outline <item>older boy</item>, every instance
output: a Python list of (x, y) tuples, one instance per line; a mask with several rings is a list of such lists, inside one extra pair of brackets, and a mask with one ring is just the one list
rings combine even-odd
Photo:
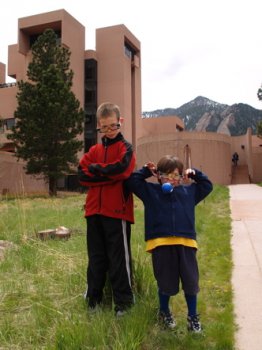
[(88, 287), (86, 296), (89, 308), (93, 309), (102, 302), (103, 294), (107, 273), (111, 284), (116, 315), (121, 316), (133, 303), (133, 297), (131, 285), (131, 264), (130, 241), (131, 225), (134, 221), (132, 194), (127, 191), (123, 181), (128, 178), (134, 169), (135, 163), (135, 158), (131, 144), (126, 141), (120, 131), (120, 111), (117, 105), (110, 103), (104, 103), (99, 106), (97, 113), (98, 131), (103, 134), (102, 143), (95, 145), (81, 158), (78, 171), (80, 184), (88, 187), (85, 209), (85, 215), (87, 222), (87, 250), (88, 254), (87, 283)]

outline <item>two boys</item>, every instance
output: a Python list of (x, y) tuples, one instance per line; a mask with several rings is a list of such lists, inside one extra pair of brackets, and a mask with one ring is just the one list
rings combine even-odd
[[(183, 288), (188, 309), (188, 329), (196, 333), (201, 332), (201, 325), (197, 311), (197, 294), (199, 290), (199, 275), (196, 255), (197, 247), (195, 225), (195, 206), (212, 191), (212, 184), (205, 174), (196, 169), (188, 169), (184, 171), (182, 162), (174, 156), (163, 156), (156, 165), (150, 162), (134, 173), (135, 159), (131, 145), (124, 139), (120, 131), (120, 112), (118, 107), (107, 102), (98, 108), (97, 115), (99, 131), (103, 133), (102, 144), (95, 145), (81, 159), (79, 167), (79, 176), (81, 184), (89, 187), (86, 202), (87, 234), (87, 241), (89, 262), (87, 272), (87, 281), (88, 285), (87, 298), (89, 307), (94, 308), (102, 302), (103, 290), (108, 271), (112, 289), (116, 315), (122, 315), (133, 302), (131, 283), (130, 232), (130, 223), (134, 223), (132, 193), (136, 194), (143, 202), (145, 209), (145, 230), (146, 250), (152, 253), (152, 261), (154, 273), (158, 285), (159, 307), (159, 319), (167, 327), (172, 329), (177, 325), (169, 307), (170, 296), (178, 293), (180, 280)], [(157, 177), (158, 183), (148, 182), (147, 179), (152, 176)], [(188, 181), (189, 177), (193, 182)]]

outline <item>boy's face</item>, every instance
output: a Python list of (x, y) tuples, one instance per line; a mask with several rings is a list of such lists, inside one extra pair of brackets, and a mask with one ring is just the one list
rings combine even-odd
[(174, 186), (176, 186), (180, 185), (182, 178), (182, 176), (180, 174), (178, 169), (176, 168), (173, 172), (165, 174), (161, 173), (158, 174), (159, 179), (161, 183), (161, 184), (166, 183), (170, 183)]
[(111, 116), (100, 118), (99, 124), (100, 132), (104, 133), (106, 137), (110, 138), (111, 139), (115, 138), (116, 136), (120, 131), (120, 124), (114, 112)]

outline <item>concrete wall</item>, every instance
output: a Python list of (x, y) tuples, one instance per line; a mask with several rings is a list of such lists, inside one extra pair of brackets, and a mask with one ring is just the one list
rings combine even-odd
[[(111, 101), (119, 105), (124, 120), (122, 130), (126, 138), (136, 147), (136, 122), (137, 118), (141, 118), (141, 79), (140, 56), (140, 43), (130, 31), (123, 25), (110, 26), (112, 27), (100, 28), (96, 30), (96, 48), (98, 64), (98, 105), (103, 102), (107, 101)], [(126, 44), (135, 52), (135, 57), (131, 57), (126, 54), (125, 49)]]
[(21, 162), (17, 162), (12, 153), (0, 151), (0, 195), (12, 194), (14, 195), (31, 193), (38, 193), (36, 194), (44, 193), (48, 193), (48, 188), (44, 181), (40, 179), (38, 180), (31, 176), (25, 174), (24, 167), (25, 163)]
[[(183, 123), (179, 122), (179, 118), (174, 116), (169, 117), (147, 118), (140, 120), (137, 144), (137, 166), (141, 166), (150, 160), (156, 163), (163, 155), (168, 154), (176, 155), (185, 162), (185, 147), (187, 144), (191, 152), (191, 158), (192, 166), (201, 169), (208, 174), (211, 180), (215, 183), (225, 185), (231, 184), (233, 174), (232, 163), (232, 154), (236, 151), (239, 155), (239, 166), (244, 167), (249, 180), (254, 183), (262, 182), (262, 140), (252, 135), (250, 127), (244, 135), (233, 137), (224, 134), (209, 132), (196, 132), (176, 131), (180, 128), (183, 128)], [(234, 169), (236, 177), (238, 171)]]
[(184, 130), (184, 124), (182, 120), (178, 117), (174, 116), (161, 116), (163, 117), (155, 118), (139, 118), (139, 120), (137, 124), (138, 125), (136, 135), (137, 139), (140, 139), (142, 137), (155, 135), (159, 134), (170, 133), (175, 133)]
[(137, 166), (140, 167), (148, 161), (154, 161), (155, 163), (164, 155), (169, 154), (178, 156), (186, 164), (185, 147), (188, 145), (191, 151), (191, 163), (192, 167), (198, 168), (207, 174), (214, 183), (227, 185), (227, 184), (231, 183), (231, 146), (230, 137), (227, 135), (213, 133), (197, 132), (178, 132), (174, 133), (168, 133), (149, 136), (140, 138), (138, 141), (137, 154)]
[(17, 95), (17, 86), (12, 86), (0, 89), (0, 115), (5, 119), (14, 117), (14, 112), (17, 106), (16, 93)]
[[(10, 87), (2, 88), (0, 90), (0, 115), (2, 119), (5, 119), (14, 118), (14, 111), (16, 108), (17, 104), (16, 95), (17, 91), (17, 87), (15, 86), (8, 86)], [(7, 138), (8, 133), (10, 133), (10, 131), (5, 129), (7, 128), (4, 125), (4, 134), (0, 129), (0, 149), (3, 145), (8, 144), (12, 143)], [(0, 161), (1, 163), (1, 158)]]
[(6, 68), (5, 64), (4, 64), (0, 62), (0, 84), (4, 84), (6, 80), (5, 79), (5, 72)]
[(255, 183), (262, 182), (262, 139), (257, 137), (257, 136), (252, 135), (252, 153), (253, 173), (253, 182)]
[(26, 59), (26, 56), (20, 53), (18, 44), (13, 44), (8, 46), (8, 76), (12, 77), (18, 81), (24, 79), (22, 80), (26, 80), (26, 76), (27, 68), (28, 63)]
[(260, 147), (261, 148), (255, 147), (257, 148), (253, 148), (252, 155), (252, 161), (254, 166), (253, 169), (253, 181), (254, 183), (258, 183), (262, 182), (262, 148)]
[[(18, 19), (18, 52), (16, 59), (18, 58), (19, 54), (23, 56), (25, 61), (21, 64), (26, 70), (31, 58), (31, 52), (29, 42), (30, 35), (41, 34), (45, 29), (50, 28), (57, 31), (61, 31), (61, 44), (70, 49), (71, 53), (70, 62), (70, 67), (74, 73), (72, 89), (80, 103), (83, 107), (84, 93), (83, 89), (84, 85), (84, 67), (85, 35), (85, 27), (81, 24), (65, 10), (59, 10), (50, 12), (26, 17)], [(10, 70), (10, 75), (17, 75), (15, 66), (12, 65), (13, 74)], [(23, 71), (24, 79), (27, 77)]]
[[(70, 49), (71, 53), (70, 60), (70, 67), (74, 72), (72, 89), (80, 103), (81, 108), (84, 104), (84, 66), (85, 44), (85, 27), (64, 10), (60, 10), (18, 19), (18, 44), (9, 45), (8, 50), (8, 75), (17, 80), (27, 80), (27, 68), (32, 59), (32, 53), (30, 47), (30, 36), (35, 35), (42, 34), (45, 29), (50, 28), (61, 32), (61, 44)], [(17, 163), (16, 159), (11, 153), (8, 155), (1, 152), (0, 158), (1, 176), (1, 189), (8, 192), (27, 191), (31, 188), (31, 192), (39, 192), (46, 191), (46, 186), (42, 181), (38, 181), (24, 173), (22, 162)], [(17, 86), (9, 86), (0, 89), (0, 114), (3, 119), (13, 118), (17, 105), (16, 95), (17, 93)], [(0, 133), (0, 143), (3, 150), (11, 150), (9, 140), (7, 140), (7, 134), (11, 131), (4, 129), (4, 133)], [(3, 66), (0, 66), (0, 81), (2, 80)]]

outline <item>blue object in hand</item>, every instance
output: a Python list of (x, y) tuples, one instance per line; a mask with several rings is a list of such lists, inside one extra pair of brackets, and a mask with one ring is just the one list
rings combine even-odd
[(162, 184), (162, 191), (165, 193), (171, 193), (173, 190), (173, 186), (169, 183), (166, 183)]

